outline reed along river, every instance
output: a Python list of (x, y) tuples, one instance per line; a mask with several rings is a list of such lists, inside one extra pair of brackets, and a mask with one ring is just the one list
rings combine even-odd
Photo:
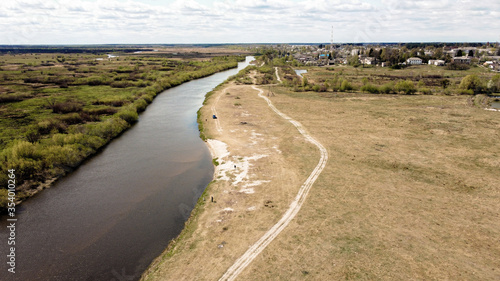
[(6, 216), (0, 219), (0, 280), (120, 280), (138, 280), (143, 272), (154, 259), (161, 254), (171, 240), (179, 234), (199, 197), (212, 178), (213, 168), (210, 154), (205, 144), (199, 137), (196, 112), (201, 107), (206, 93), (248, 65), (252, 57), (247, 57), (246, 62), (238, 63), (238, 68), (214, 74), (208, 77), (188, 82), (160, 93), (140, 116), (139, 122), (118, 138), (112, 141), (103, 151), (86, 162), (75, 171), (59, 181), (51, 188), (42, 192), (17, 207), (15, 238), (15, 274), (9, 273), (7, 264), (10, 248), (8, 244), (9, 230)]

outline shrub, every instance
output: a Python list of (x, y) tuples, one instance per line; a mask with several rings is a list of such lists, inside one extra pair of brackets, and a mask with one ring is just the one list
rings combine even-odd
[(131, 124), (135, 123), (138, 119), (138, 115), (136, 110), (134, 109), (136, 108), (129, 108), (131, 107), (119, 111), (116, 115), (116, 116), (124, 120), (128, 123)]
[(342, 92), (349, 91), (353, 90), (353, 86), (346, 80), (343, 80), (342, 82), (339, 90)]
[(107, 115), (112, 115), (116, 113), (117, 111), (117, 109), (110, 107), (106, 107), (102, 108), (98, 108), (86, 110), (85, 113), (86, 113), (92, 116)]
[(394, 87), (393, 83), (387, 83), (383, 85), (379, 88), (379, 92), (382, 93), (386, 94), (390, 94), (394, 93)]
[(41, 121), (37, 125), (37, 129), (39, 133), (40, 134), (45, 135), (50, 133), (54, 131), (61, 133), (65, 132), (67, 129), (67, 124), (60, 120), (56, 119), (49, 119)]
[(33, 144), (29, 142), (25, 141), (18, 141), (11, 147), (3, 150), (0, 156), (0, 163), (2, 163), (2, 170), (5, 171), (9, 169), (15, 169), (18, 180), (18, 185), (25, 180), (32, 178), (43, 169), (44, 165), (43, 166), (42, 155), (38, 148), (39, 144)]
[(395, 90), (398, 92), (408, 94), (412, 94), (416, 92), (416, 89), (414, 84), (413, 81), (409, 80), (404, 80), (406, 81), (399, 81), (395, 86)]
[(132, 82), (128, 81), (115, 81), (111, 83), (110, 86), (114, 88), (122, 88), (133, 87), (136, 85)]
[(87, 127), (87, 133), (91, 136), (95, 136), (107, 141), (115, 137), (119, 134), (125, 129), (129, 126), (127, 122), (120, 118), (112, 118), (102, 122), (95, 124), (89, 124)]
[(137, 112), (141, 112), (145, 110), (148, 104), (145, 100), (146, 99), (141, 98), (137, 100), (134, 103), (135, 109), (136, 107)]
[(74, 101), (67, 101), (65, 102), (60, 102), (56, 103), (51, 106), (53, 113), (65, 113), (78, 112), (82, 110), (83, 106), (81, 103)]
[(479, 77), (477, 75), (473, 74), (474, 75), (468, 75), (462, 79), (459, 88), (463, 90), (471, 90), (475, 93), (480, 93), (484, 91), (484, 87), (483, 83)]
[(69, 125), (78, 124), (83, 122), (83, 119), (80, 114), (76, 113), (72, 113), (59, 117), (58, 119), (65, 123)]
[(370, 93), (374, 94), (378, 94), (379, 92), (379, 88), (376, 86), (371, 84), (367, 84), (361, 87), (361, 91)]
[(35, 126), (31, 126), (26, 133), (26, 138), (29, 142), (33, 143), (37, 142), (40, 138), (41, 136), (39, 132), (37, 127)]

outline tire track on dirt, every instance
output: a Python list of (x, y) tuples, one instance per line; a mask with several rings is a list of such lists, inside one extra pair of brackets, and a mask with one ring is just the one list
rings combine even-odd
[(218, 102), (220, 98), (226, 91), (226, 89), (224, 89), (224, 91), (218, 95), (217, 96), (214, 103), (211, 108), (212, 114), (218, 118), (214, 119), (215, 121), (216, 128), (219, 133), (222, 133), (223, 130), (220, 124), (217, 113), (216, 108)]
[(308, 134), (302, 125), (277, 109), (268, 98), (263, 95), (263, 90), (253, 86), (251, 87), (259, 92), (259, 96), (265, 100), (273, 111), (283, 118), (291, 122), (306, 139), (308, 141), (315, 145), (319, 148), (321, 156), (319, 162), (310, 175), (302, 185), (297, 195), (290, 205), (289, 209), (285, 213), (282, 218), (255, 243), (231, 266), (219, 280), (219, 281), (234, 280), (287, 226), (300, 210), (312, 186), (325, 167), (328, 159), (328, 153), (326, 149), (323, 145)]

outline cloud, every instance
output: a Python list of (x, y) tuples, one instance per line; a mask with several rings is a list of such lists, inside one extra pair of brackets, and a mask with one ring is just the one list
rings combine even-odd
[(334, 41), (339, 42), (358, 42), (449, 41), (491, 41), (498, 40), (498, 35), (492, 34), (491, 30), (500, 30), (500, 2), (496, 0), (485, 0), (480, 2), (469, 0), (321, 0), (316, 1), (298, 0), (215, 0), (211, 2), (196, 0), (178, 0), (163, 5), (159, 0), (152, 5), (138, 0), (117, 1), (53, 0), (2, 0), (2, 10), (0, 14), (0, 44), (101, 43), (233, 43), (258, 42), (329, 42), (332, 25), (334, 29)]

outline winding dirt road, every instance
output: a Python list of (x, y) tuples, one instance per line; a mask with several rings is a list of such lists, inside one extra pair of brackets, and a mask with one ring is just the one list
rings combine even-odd
[(267, 101), (270, 108), (276, 113), (293, 124), (304, 137), (310, 142), (318, 147), (320, 151), (321, 157), (317, 165), (310, 175), (302, 185), (297, 195), (290, 205), (289, 209), (285, 213), (282, 218), (242, 255), (225, 273), (218, 281), (233, 280), (259, 255), (280, 233), (291, 221), (296, 215), (305, 201), (306, 197), (312, 186), (326, 165), (328, 158), (328, 152), (324, 146), (308, 134), (301, 124), (278, 110), (267, 97), (263, 96), (263, 90), (262, 90), (254, 86), (251, 87), (259, 92), (259, 96)]

